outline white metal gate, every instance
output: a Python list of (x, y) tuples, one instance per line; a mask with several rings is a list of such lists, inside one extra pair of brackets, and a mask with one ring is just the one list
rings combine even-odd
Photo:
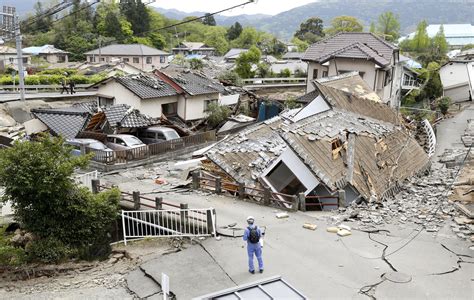
[(92, 180), (98, 178), (98, 171), (96, 170), (91, 172), (79, 175), (75, 177), (75, 181), (79, 184), (80, 184), (86, 187), (90, 190), (92, 191)]
[(427, 153), (429, 157), (433, 156), (436, 150), (436, 145), (437, 141), (436, 140), (436, 136), (433, 129), (431, 125), (427, 119), (422, 120), (422, 124), (426, 132), (428, 140), (426, 141), (428, 144), (428, 153)]
[(162, 210), (149, 210), (127, 211), (122, 210), (122, 219), (124, 242), (126, 246), (127, 239), (150, 237), (189, 237), (212, 236), (216, 236), (216, 218), (215, 209), (210, 208), (206, 209), (184, 209)]

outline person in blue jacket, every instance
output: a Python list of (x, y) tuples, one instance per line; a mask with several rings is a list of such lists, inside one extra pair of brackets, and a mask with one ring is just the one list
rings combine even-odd
[(264, 266), (263, 268), (262, 250), (260, 242), (260, 238), (264, 235), (261, 231), (254, 223), (254, 217), (250, 216), (247, 219), (248, 226), (244, 232), (243, 240), (247, 242), (248, 264), (250, 274), (255, 274), (254, 263), (253, 259), (254, 253), (257, 258), (260, 273), (263, 273)]

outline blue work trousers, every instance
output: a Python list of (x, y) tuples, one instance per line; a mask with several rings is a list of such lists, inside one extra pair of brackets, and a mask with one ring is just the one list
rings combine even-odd
[(254, 264), (253, 259), (254, 253), (257, 258), (258, 263), (260, 271), (261, 270), (263, 270), (264, 266), (263, 268), (262, 249), (260, 243), (257, 243), (253, 244), (249, 242), (247, 243), (248, 261), (249, 271), (254, 271)]

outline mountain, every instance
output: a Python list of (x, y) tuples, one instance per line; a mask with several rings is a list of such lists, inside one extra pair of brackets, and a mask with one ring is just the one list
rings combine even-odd
[[(217, 23), (218, 24), (224, 26), (230, 26), (238, 21), (242, 24), (252, 24), (266, 18), (272, 17), (271, 15), (259, 14), (254, 14), (250, 15), (246, 14), (242, 14), (244, 15), (233, 16), (215, 15), (214, 17)], [(167, 9), (156, 7), (154, 7), (155, 10), (169, 18), (173, 19), (180, 20), (187, 17), (194, 16), (202, 16), (207, 12), (201, 12), (197, 11), (188, 13), (174, 9)]]
[(399, 15), (402, 33), (407, 33), (414, 30), (417, 24), (424, 19), (429, 23), (474, 23), (474, 0), (326, 0), (319, 2), (315, 2), (289, 10), (273, 16), (250, 15), (234, 16), (230, 17), (222, 16), (216, 16), (216, 22), (220, 25), (229, 26), (238, 20), (242, 25), (253, 26), (261, 30), (270, 32), (281, 38), (290, 39), (293, 34), (302, 22), (311, 17), (320, 17), (324, 22), (327, 27), (331, 19), (337, 16), (346, 15), (354, 16), (362, 21), (367, 29), (371, 22), (375, 22), (380, 14), (387, 11), (391, 11)]

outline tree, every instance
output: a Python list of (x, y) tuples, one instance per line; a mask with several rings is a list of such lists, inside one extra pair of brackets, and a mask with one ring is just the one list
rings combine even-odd
[(36, 30), (44, 33), (50, 30), (52, 25), (52, 17), (50, 14), (44, 15), (45, 11), (41, 2), (39, 1), (34, 5), (35, 11), (35, 28)]
[(300, 27), (293, 36), (300, 40), (305, 41), (311, 44), (316, 42), (320, 40), (325, 35), (323, 29), (323, 22), (320, 18), (314, 17), (313, 17), (300, 24)]
[(261, 54), (260, 50), (256, 47), (252, 46), (249, 50), (240, 54), (236, 61), (236, 66), (235, 70), (238, 75), (242, 78), (250, 78), (254, 77), (255, 73), (252, 69), (254, 65), (258, 64), (260, 60)]
[(441, 112), (444, 116), (447, 114), (452, 101), (450, 97), (443, 97), (439, 99), (437, 105)]
[(195, 58), (193, 58), (189, 60), (189, 64), (191, 69), (196, 70), (201, 70), (204, 66), (203, 61), (201, 59)]
[(349, 16), (339, 16), (332, 19), (331, 24), (331, 26), (325, 32), (329, 35), (334, 35), (341, 32), (362, 32), (363, 30), (363, 26), (361, 22), (357, 18)]
[(287, 68), (285, 68), (281, 70), (278, 77), (287, 78), (291, 77), (291, 71)]
[(232, 46), (236, 48), (243, 48), (247, 49), (251, 47), (252, 46), (257, 45), (258, 41), (258, 33), (256, 29), (251, 27), (247, 27), (242, 30), (242, 31), (238, 38), (232, 41)]
[(370, 26), (369, 31), (370, 32), (375, 34), (377, 31), (376, 32), (376, 27), (374, 22), (371, 22)]
[(445, 26), (441, 25), (438, 32), (435, 36), (431, 41), (430, 46), (430, 51), (434, 61), (440, 61), (444, 58), (445, 58), (449, 48), (449, 45), (445, 37), (444, 31), (444, 27)]
[(214, 18), (210, 13), (206, 13), (204, 18), (202, 22), (205, 25), (212, 26), (216, 26), (216, 22)]
[(208, 27), (206, 31), (205, 32), (205, 44), (211, 47), (214, 47), (220, 55), (221, 55), (225, 54), (228, 50), (229, 48), (229, 44), (226, 38), (226, 32), (225, 28), (218, 26), (211, 26), (213, 27)]
[(208, 115), (207, 119), (210, 126), (214, 128), (220, 124), (224, 121), (230, 116), (231, 112), (230, 108), (226, 106), (222, 105), (220, 105), (217, 103), (212, 103), (210, 104), (209, 104), (207, 112), (208, 112)]
[(229, 41), (231, 41), (239, 37), (243, 30), (241, 25), (239, 22), (235, 22), (228, 30), (227, 33), (227, 37)]
[(376, 32), (382, 35), (388, 41), (395, 42), (400, 36), (400, 26), (399, 17), (391, 12), (385, 12), (378, 17), (376, 28)]
[(298, 50), (298, 52), (302, 52), (306, 51), (306, 50), (309, 46), (310, 45), (306, 42), (299, 39), (295, 37), (292, 37), (294, 38), (290, 41), (297, 46)]
[(427, 31), (428, 23), (424, 20), (417, 25), (417, 29), (414, 37), (411, 43), (411, 48), (415, 51), (419, 53), (426, 51), (429, 45), (430, 41)]
[(140, 35), (149, 31), (150, 27), (150, 16), (146, 7), (141, 0), (120, 0), (120, 9), (121, 13), (132, 25), (132, 29), (135, 35)]
[[(39, 243), (52, 239), (56, 240), (54, 244), (91, 253), (96, 250), (104, 254), (103, 250), (109, 250), (109, 240), (107, 236), (110, 227), (118, 212), (118, 204), (121, 194), (116, 190), (103, 194), (93, 195), (88, 189), (78, 186), (73, 179), (74, 169), (88, 165), (89, 156), (73, 156), (70, 147), (65, 146), (63, 138), (52, 138), (45, 135), (35, 142), (15, 142), (13, 147), (0, 151), (0, 183), (6, 191), (1, 201), (11, 201), (15, 213), (14, 217), (21, 224), (23, 228), (32, 233), (39, 239)], [(53, 248), (44, 251), (55, 251)]]

